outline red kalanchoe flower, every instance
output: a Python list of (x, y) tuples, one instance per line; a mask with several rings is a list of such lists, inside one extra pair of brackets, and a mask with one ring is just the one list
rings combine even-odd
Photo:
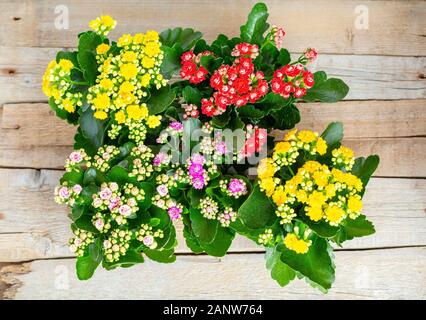
[(310, 71), (305, 71), (303, 74), (303, 78), (306, 88), (311, 88), (314, 84), (314, 77), (313, 73), (309, 72)]
[(209, 117), (213, 117), (214, 116), (216, 111), (214, 106), (212, 98), (208, 99), (202, 99), (201, 102), (202, 106), (201, 107), (201, 112), (205, 115)]
[(194, 56), (195, 56), (193, 52), (191, 51), (186, 51), (188, 52), (184, 52), (181, 57), (181, 63), (184, 64), (187, 62), (193, 62)]
[(316, 60), (318, 54), (316, 50), (313, 48), (307, 48), (304, 53), (304, 55), (309, 62), (314, 62), (312, 61)]
[(282, 67), (274, 72), (273, 80), (272, 78), (271, 83), (271, 87), (272, 91), (276, 94), (280, 94), (285, 99), (289, 98), (292, 93), (295, 98), (300, 98), (306, 95), (306, 91), (311, 88), (314, 84), (314, 78), (313, 74), (309, 71), (301, 64), (296, 65), (287, 65)]
[(253, 59), (257, 57), (259, 53), (259, 49), (257, 45), (253, 44), (254, 45), (247, 43), (244, 42), (236, 45), (231, 53), (232, 56), (238, 57), (242, 56), (247, 57), (249, 57)]
[(212, 53), (208, 51), (205, 51), (195, 56), (192, 51), (188, 51), (183, 53), (181, 57), (182, 67), (180, 73), (181, 78), (185, 80), (189, 80), (190, 83), (197, 84), (205, 80), (207, 76), (208, 72), (203, 66), (199, 65), (202, 56), (211, 55)]

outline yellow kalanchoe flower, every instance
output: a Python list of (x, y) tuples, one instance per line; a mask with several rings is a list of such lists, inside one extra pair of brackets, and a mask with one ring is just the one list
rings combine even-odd
[(82, 93), (71, 93), (70, 90), (73, 84), (71, 77), (71, 71), (75, 65), (69, 59), (60, 59), (58, 63), (56, 60), (51, 61), (48, 65), (42, 78), (42, 89), (44, 94), (54, 102), (57, 107), (71, 113), (75, 112), (76, 108), (77, 107), (82, 105)]
[(332, 159), (333, 165), (339, 166), (343, 166), (347, 171), (351, 170), (355, 162), (354, 153), (352, 149), (342, 146), (339, 147), (339, 148), (332, 150)]
[(103, 43), (99, 45), (98, 45), (96, 49), (97, 54), (103, 54), (108, 52), (110, 48), (111, 47), (107, 44)]
[[(314, 222), (323, 220), (333, 226), (337, 226), (346, 218), (354, 219), (358, 217), (362, 208), (362, 203), (360, 193), (363, 188), (361, 180), (354, 175), (336, 168), (330, 168), (326, 165), (314, 160), (306, 161), (294, 174), (290, 167), (302, 154), (291, 150), (313, 150), (312, 154), (322, 154), (315, 150), (315, 145), (320, 141), (324, 141), (324, 153), (327, 147), (325, 141), (312, 131), (305, 130), (298, 132), (294, 130), (285, 137), (289, 141), (280, 142), (276, 144), (272, 158), (265, 158), (260, 161), (258, 168), (259, 187), (273, 202), (277, 206), (276, 215), (281, 218), (280, 224), (291, 224), (298, 213), (304, 215)], [(276, 174), (280, 174), (284, 171), (294, 176), (282, 184)], [(353, 153), (349, 148), (339, 147), (339, 154), (353, 157)], [(283, 154), (288, 156), (291, 151), (298, 156), (287, 157), (287, 160), (292, 159), (292, 161), (283, 162)]]
[(161, 123), (161, 119), (162, 117), (158, 115), (159, 116), (150, 115), (147, 120), (147, 124), (149, 128), (154, 128), (158, 127)]
[(89, 22), (89, 27), (98, 34), (102, 36), (106, 36), (108, 35), (110, 31), (114, 29), (116, 25), (116, 22), (111, 16), (107, 15), (103, 15)]
[(122, 35), (117, 42), (118, 50), (114, 50), (114, 54), (105, 46), (99, 45), (97, 52), (97, 60), (99, 64), (99, 74), (95, 85), (90, 88), (87, 98), (94, 111), (94, 116), (100, 119), (106, 119), (110, 115), (115, 120), (107, 134), (113, 139), (117, 137), (124, 124), (131, 131), (130, 136), (140, 139), (145, 137), (146, 128), (155, 128), (161, 124), (160, 116), (150, 116), (149, 111), (145, 103), (151, 87), (158, 89), (167, 84), (167, 80), (160, 74), (160, 69), (164, 55), (162, 51), (158, 33), (154, 31), (150, 31), (145, 34), (139, 33), (134, 35), (126, 34)]
[(297, 235), (293, 233), (289, 233), (285, 236), (284, 241), (284, 245), (290, 250), (294, 251), (299, 254), (303, 254), (307, 253), (312, 242), (311, 240), (307, 240), (299, 239)]

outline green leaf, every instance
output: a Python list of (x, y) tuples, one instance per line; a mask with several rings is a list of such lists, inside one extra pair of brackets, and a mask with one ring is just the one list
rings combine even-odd
[(271, 43), (267, 44), (261, 48), (259, 58), (257, 59), (263, 66), (268, 67), (273, 67), (279, 55), (279, 52), (275, 45)]
[(184, 99), (187, 104), (191, 104), (200, 105), (202, 97), (202, 95), (200, 91), (196, 88), (189, 86), (187, 86), (183, 89), (182, 94), (182, 95)]
[(146, 248), (143, 251), (146, 256), (152, 260), (157, 262), (164, 263), (171, 263), (176, 261), (176, 257), (174, 254), (174, 249), (162, 250), (154, 250)]
[(217, 233), (213, 241), (209, 243), (199, 242), (204, 251), (209, 255), (213, 256), (220, 257), (224, 256), (227, 252), (230, 246), (235, 235), (234, 231), (228, 228), (223, 228), (225, 227), (218, 226)]
[(78, 220), (84, 213), (84, 206), (80, 205), (74, 205), (71, 210), (70, 218), (74, 221)]
[(215, 238), (218, 231), (218, 226), (219, 224), (217, 220), (212, 220), (204, 218), (198, 209), (192, 208), (190, 210), (190, 216), (192, 229), (195, 235), (200, 242), (207, 244), (212, 242)]
[(94, 241), (95, 242), (89, 245), (88, 254), (84, 256), (77, 258), (76, 265), (76, 269), (79, 280), (86, 280), (90, 279), (93, 275), (96, 269), (102, 260), (102, 244), (99, 238)]
[(82, 135), (88, 139), (88, 141), (93, 148), (97, 149), (103, 145), (104, 137), (104, 125), (102, 121), (93, 117), (93, 110), (89, 109), (82, 113), (79, 121)]
[(307, 90), (307, 94), (303, 98), (304, 101), (311, 101), (332, 102), (336, 102), (342, 100), (346, 96), (349, 91), (349, 87), (341, 79), (333, 78), (326, 79), (326, 74), (322, 71), (318, 72), (314, 76), (315, 83), (312, 88)]
[(351, 171), (351, 173), (355, 175), (360, 178), (363, 184), (364, 188), (362, 194), (364, 194), (365, 188), (369, 181), (372, 175), (375, 171), (379, 165), (380, 159), (378, 155), (371, 155), (365, 159), (362, 157), (356, 159), (353, 167)]
[(270, 201), (266, 195), (261, 191), (258, 185), (256, 185), (247, 200), (243, 203), (238, 211), (238, 215), (245, 226), (252, 229), (257, 229), (272, 225), (277, 218), (275, 211)]
[(228, 110), (222, 114), (217, 116), (214, 116), (212, 119), (211, 123), (214, 127), (219, 128), (223, 128), (229, 123), (231, 119), (230, 112), (231, 109), (229, 107)]
[(75, 221), (73, 225), (80, 229), (94, 233), (99, 233), (99, 232), (94, 226), (92, 222), (92, 217), (89, 215), (85, 214)]
[(84, 33), (79, 36), (78, 52), (77, 57), (79, 64), (83, 72), (84, 77), (89, 84), (94, 85), (98, 74), (98, 64), (96, 60), (96, 47), (102, 43), (102, 38), (97, 34), (93, 32), (89, 31)]
[(78, 67), (79, 65), (77, 57), (77, 53), (79, 52), (73, 51), (59, 51), (56, 56), (56, 62), (58, 62), (62, 59), (70, 60), (73, 64), (73, 65)]
[(355, 220), (348, 218), (342, 222), (340, 230), (333, 239), (336, 243), (340, 245), (346, 240), (350, 240), (356, 237), (361, 237), (373, 234), (375, 233), (375, 229), (373, 223), (367, 220), (365, 215), (359, 215)]
[(282, 253), (281, 257), (282, 261), (295, 271), (306, 277), (325, 291), (329, 289), (334, 281), (335, 275), (334, 264), (330, 255), (331, 253), (331, 249), (326, 240), (316, 236), (313, 240), (308, 252), (304, 254), (300, 254), (288, 249), (282, 244)]
[(84, 173), (81, 171), (70, 171), (72, 172), (67, 172), (60, 178), (60, 182), (61, 184), (66, 181), (71, 183), (71, 185), (78, 184), (80, 184), (80, 186), (83, 182), (83, 177)]
[(269, 26), (267, 23), (268, 14), (266, 5), (263, 3), (257, 3), (252, 9), (248, 17), (246, 24), (240, 27), (241, 35), (241, 39), (245, 42), (261, 45), (264, 40), (263, 34), (265, 33)]
[(84, 172), (83, 185), (94, 184), (100, 185), (105, 180), (103, 174), (93, 167), (92, 167), (90, 168), (89, 168)]
[(339, 231), (341, 229), (338, 227), (331, 226), (330, 224), (323, 220), (318, 221), (320, 222), (314, 222), (307, 217), (303, 219), (303, 222), (319, 236), (325, 238), (330, 238), (334, 237)]
[(163, 53), (164, 51), (164, 56), (163, 61), (161, 67), (161, 73), (166, 79), (170, 79), (173, 75), (179, 71), (181, 67), (181, 56), (183, 52), (182, 49), (178, 43), (177, 43), (172, 46), (174, 47), (162, 46)]
[(110, 270), (119, 267), (129, 267), (139, 263), (143, 263), (144, 261), (144, 257), (143, 259), (142, 253), (135, 250), (128, 250), (125, 255), (121, 257), (118, 261), (111, 262), (103, 261), (103, 267), (108, 270)]
[(151, 90), (151, 94), (150, 98), (147, 102), (147, 105), (149, 110), (149, 114), (152, 115), (158, 114), (164, 112), (167, 108), (173, 102), (175, 98), (175, 94), (174, 90), (171, 89), (169, 85), (166, 85), (158, 90), (156, 89)]
[(276, 280), (281, 287), (285, 286), (291, 281), (295, 278), (296, 274), (293, 269), (292, 269), (286, 264), (281, 260), (281, 256), (282, 252), (278, 250), (279, 246), (275, 246), (274, 248), (266, 247), (265, 260), (266, 258), (266, 267), (270, 270), (272, 279)]
[(271, 115), (275, 122), (274, 127), (276, 129), (284, 130), (286, 129), (290, 129), (294, 128), (295, 125), (300, 122), (301, 119), (300, 112), (297, 107), (293, 105), (289, 105), (284, 107), (279, 110), (275, 111), (272, 112)]
[(327, 127), (321, 136), (327, 143), (327, 150), (330, 152), (334, 149), (340, 146), (340, 143), (343, 138), (343, 126), (341, 122), (331, 122)]
[(255, 108), (255, 106), (253, 105), (246, 105), (237, 109), (238, 114), (241, 118), (256, 119), (260, 119), (265, 115), (263, 111), (259, 109)]
[(280, 48), (279, 54), (276, 61), (276, 65), (279, 66), (283, 66), (289, 64), (291, 60), (291, 57), (289, 51), (283, 48), (281, 50)]
[(185, 224), (184, 227), (183, 233), (187, 247), (194, 253), (197, 254), (204, 252), (203, 248), (201, 247), (199, 242), (193, 232), (192, 232), (187, 224)]
[(166, 46), (171, 47), (178, 43), (183, 51), (187, 51), (191, 49), (195, 44), (202, 36), (202, 33), (194, 30), (190, 28), (183, 29), (180, 27), (172, 29), (167, 29), (160, 33), (160, 40), (162, 44)]

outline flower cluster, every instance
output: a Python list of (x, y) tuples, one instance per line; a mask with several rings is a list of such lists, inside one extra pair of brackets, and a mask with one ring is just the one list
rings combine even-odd
[(131, 240), (133, 235), (130, 230), (115, 229), (110, 232), (110, 236), (103, 243), (104, 253), (106, 261), (111, 262), (118, 261), (122, 255), (123, 257), (129, 248), (130, 244), (129, 244)]
[(237, 107), (241, 107), (245, 105), (249, 102), (254, 103), (264, 96), (268, 91), (268, 83), (264, 78), (264, 74), (260, 71), (255, 72), (252, 58), (243, 56), (235, 60), (233, 66), (223, 65), (216, 70), (210, 79), (210, 84), (212, 88), (216, 90), (211, 98), (202, 100), (202, 113), (210, 117), (219, 115), (225, 112), (229, 105), (234, 105)]
[(244, 180), (242, 179), (234, 178), (230, 178), (232, 179), (228, 179), (220, 180), (219, 183), (221, 190), (229, 196), (237, 199), (242, 196), (247, 194), (248, 190), (247, 191), (247, 186)]
[(354, 164), (355, 160), (353, 150), (350, 149), (344, 146), (340, 146), (338, 149), (334, 149), (332, 152), (332, 162), (334, 166), (339, 168), (340, 167), (344, 168), (346, 171), (350, 171), (352, 168)]
[(154, 120), (148, 116), (148, 109), (146, 105), (143, 101), (148, 95), (149, 86), (154, 85), (157, 89), (167, 84), (166, 81), (162, 76), (160, 72), (160, 68), (163, 58), (163, 54), (160, 43), (158, 33), (154, 31), (149, 31), (145, 34), (139, 33), (132, 36), (128, 34), (124, 34), (117, 42), (117, 46), (119, 50), (117, 54), (111, 52), (111, 46), (105, 43), (101, 44), (97, 47), (97, 59), (100, 66), (99, 69), (100, 73), (96, 80), (96, 85), (89, 88), (88, 100), (95, 112), (95, 117), (102, 120), (107, 118), (110, 111), (117, 124), (128, 124), (135, 121), (146, 120), (147, 124), (151, 127)]
[(237, 214), (232, 207), (226, 206), (222, 209), (217, 201), (215, 201), (211, 196), (206, 196), (200, 200), (199, 206), (200, 212), (204, 218), (211, 220), (218, 220), (222, 227), (229, 227), (231, 222), (235, 222), (237, 218)]
[(69, 240), (69, 245), (70, 251), (74, 253), (78, 256), (83, 256), (87, 247), (92, 243), (95, 241), (93, 233), (84, 230), (78, 229), (74, 229), (73, 232), (75, 236)]
[(298, 225), (293, 228), (293, 232), (289, 233), (287, 233), (284, 239), (284, 245), (289, 249), (294, 251), (299, 254), (304, 254), (308, 252), (310, 246), (311, 246), (312, 242), (309, 238), (312, 232), (312, 230), (308, 228), (305, 229), (303, 233), (301, 231)]
[[(300, 159), (298, 150), (306, 150), (308, 155), (325, 154), (326, 142), (321, 153), (314, 149), (312, 143), (317, 144), (319, 140), (318, 135), (312, 132), (300, 131), (297, 136), (294, 130), (287, 135), (287, 142), (280, 142), (276, 145), (272, 158), (264, 158), (258, 168), (259, 182), (260, 187), (273, 201), (276, 206), (276, 214), (280, 219), (280, 224), (291, 225), (298, 215), (303, 215), (314, 222), (323, 220), (332, 226), (338, 226), (345, 218), (355, 219), (359, 216), (362, 208), (361, 193), (363, 185), (360, 179), (349, 172), (341, 171), (338, 167), (345, 164), (344, 160), (339, 161), (335, 159), (354, 159), (352, 150), (345, 147), (341, 147), (332, 151), (333, 157), (333, 168), (314, 160), (308, 160), (299, 168), (296, 174), (292, 174), (291, 166)], [(306, 229), (302, 238), (296, 235), (287, 235), (285, 243), (288, 248), (300, 253), (306, 252), (305, 241), (310, 232)], [(294, 176), (283, 181), (282, 173), (287, 171)], [(345, 158), (343, 154), (353, 157)], [(285, 147), (279, 145), (285, 143)]]
[(318, 133), (308, 130), (302, 130), (298, 132), (295, 129), (288, 132), (285, 136), (283, 141), (279, 142), (275, 145), (274, 152), (272, 157), (275, 163), (279, 166), (289, 166), (295, 163), (301, 153), (311, 156), (320, 155), (324, 155), (327, 150), (327, 145), (324, 139), (318, 136)]
[(136, 233), (136, 239), (141, 242), (147, 247), (150, 249), (154, 249), (157, 248), (158, 244), (156, 240), (157, 239), (161, 239), (165, 236), (163, 230), (159, 229), (154, 230), (154, 229), (151, 225), (147, 224), (142, 224), (139, 229)]
[(53, 98), (55, 103), (59, 108), (71, 113), (75, 112), (76, 108), (82, 106), (82, 99), (83, 95), (79, 92), (70, 92), (74, 82), (71, 79), (71, 71), (75, 65), (70, 60), (66, 59), (60, 59), (58, 63), (54, 60), (49, 63), (42, 78), (42, 89), (44, 94), (49, 98)]
[(267, 141), (267, 130), (259, 127), (248, 124), (246, 127), (246, 139), (244, 143), (244, 147), (240, 151), (238, 155), (238, 159), (243, 159), (247, 157), (251, 157), (253, 155), (257, 152), (260, 152), (265, 145)]
[(209, 179), (208, 172), (204, 167), (204, 166), (207, 162), (204, 156), (200, 154), (193, 154), (188, 161), (188, 171), (192, 186), (196, 189), (203, 189), (207, 183)]
[(90, 161), (91, 159), (84, 150), (85, 149), (81, 149), (77, 150), (74, 150), (65, 161), (65, 165), (64, 167), (67, 172), (78, 171), (86, 166), (87, 167), (91, 165)]
[(180, 75), (182, 79), (187, 80), (191, 83), (197, 84), (205, 80), (208, 72), (200, 63), (202, 57), (206, 56), (213, 55), (211, 52), (207, 51), (202, 52), (196, 55), (191, 51), (187, 51), (182, 54), (181, 59), (182, 67), (180, 71)]
[[(122, 190), (120, 190), (120, 186), (115, 182), (101, 184), (101, 189), (97, 194), (93, 194), (92, 199), (92, 206), (97, 210), (104, 211), (108, 211), (117, 224), (120, 225), (127, 223), (127, 218), (134, 215), (139, 210), (138, 203), (144, 199), (144, 190), (137, 187), (131, 184), (125, 184)], [(95, 227), (99, 230), (103, 229), (105, 221), (102, 221), (102, 217), (98, 217), (94, 223)]]
[(78, 197), (80, 194), (82, 190), (82, 186), (79, 184), (74, 184), (73, 186), (69, 186), (67, 181), (66, 181), (61, 185), (56, 187), (54, 191), (55, 197), (55, 202), (59, 204), (67, 204), (71, 206), (74, 205), (75, 201)]
[(132, 161), (129, 165), (130, 170), (129, 175), (131, 177), (135, 177), (139, 181), (145, 180), (151, 176), (154, 171), (154, 166), (153, 168), (152, 160), (154, 156), (151, 149), (144, 144), (140, 144), (132, 149), (131, 153)]
[(271, 88), (273, 93), (281, 95), (281, 96), (286, 99), (293, 95), (294, 98), (301, 98), (306, 95), (308, 89), (312, 88), (314, 84), (314, 75), (309, 71), (301, 64), (297, 64), (295, 65), (287, 65), (275, 71), (273, 78), (271, 81)]
[(108, 35), (110, 31), (114, 29), (117, 23), (111, 16), (105, 15), (101, 15), (103, 16), (98, 17), (90, 22), (89, 25), (90, 28), (100, 35), (104, 36)]
[(116, 156), (120, 154), (120, 150), (116, 146), (110, 145), (108, 146), (103, 146), (99, 148), (97, 153), (93, 158), (93, 165), (94, 167), (102, 172), (108, 171), (110, 169), (112, 161), (114, 160)]

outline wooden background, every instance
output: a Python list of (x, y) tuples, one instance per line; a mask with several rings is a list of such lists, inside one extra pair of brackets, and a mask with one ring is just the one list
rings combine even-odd
[[(77, 33), (87, 29), (87, 22), (101, 13), (109, 14), (118, 20), (118, 27), (110, 36), (117, 39), (120, 34), (177, 26), (193, 27), (203, 32), (209, 41), (220, 32), (236, 35), (254, 1), (147, 0), (141, 1), (70, 1), (60, 0), (32, 1), (0, 0), (0, 297), (11, 299), (123, 298), (154, 299), (189, 298), (324, 299), (392, 299), (426, 298), (426, 57), (426, 2), (401, 0), (387, 1), (293, 0), (267, 1), (270, 11), (270, 22), (284, 27), (287, 32), (284, 45), (295, 55), (308, 46), (316, 47), (321, 55), (314, 67), (345, 80), (352, 89), (345, 101), (335, 104), (300, 104), (303, 121), (300, 126), (322, 131), (328, 122), (338, 120), (345, 124), (345, 142), (356, 150), (358, 155), (379, 154), (382, 162), (366, 193), (365, 213), (375, 224), (377, 231), (375, 235), (347, 243), (344, 249), (336, 250), (336, 283), (326, 296), (301, 281), (296, 281), (282, 289), (269, 277), (260, 248), (247, 240), (237, 238), (227, 256), (221, 259), (191, 255), (181, 241), (177, 262), (169, 266), (150, 262), (136, 267), (109, 272), (99, 270), (89, 282), (80, 282), (75, 278), (74, 259), (65, 245), (70, 235), (67, 210), (53, 202), (53, 189), (62, 173), (63, 159), (71, 150), (74, 128), (57, 119), (49, 108), (41, 91), (41, 76), (47, 64), (59, 49), (75, 47)], [(69, 30), (55, 30), (55, 6), (65, 4), (69, 10)], [(364, 5), (369, 11), (369, 30), (358, 30), (354, 25), (357, 5)]]

